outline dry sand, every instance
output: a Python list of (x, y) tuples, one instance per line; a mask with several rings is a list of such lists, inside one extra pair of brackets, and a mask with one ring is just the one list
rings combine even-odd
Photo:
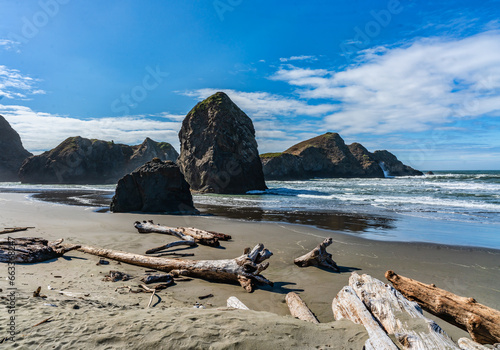
[[(259, 287), (254, 293), (248, 294), (239, 286), (196, 280), (181, 282), (158, 293), (162, 300), (154, 299), (154, 308), (146, 309), (151, 294), (114, 291), (117, 287), (127, 285), (136, 288), (146, 269), (110, 261), (110, 265), (97, 265), (98, 257), (78, 252), (68, 252), (65, 257), (39, 264), (17, 265), (16, 274), (17, 301), (15, 318), (17, 334), (14, 342), (4, 342), (0, 347), (18, 349), (150, 349), (224, 349), (228, 348), (249, 349), (314, 349), (318, 348), (361, 349), (367, 336), (363, 328), (348, 321), (334, 321), (331, 309), (332, 300), (340, 289), (348, 283), (350, 272), (367, 273), (383, 281), (385, 271), (391, 269), (402, 275), (436, 285), (459, 295), (475, 297), (478, 302), (500, 310), (500, 251), (426, 244), (397, 243), (374, 241), (305, 226), (276, 223), (259, 223), (212, 217), (96, 213), (91, 209), (28, 200), (24, 194), (0, 193), (0, 228), (16, 226), (35, 226), (31, 231), (14, 233), (12, 237), (35, 236), (52, 240), (63, 238), (69, 243), (78, 243), (142, 254), (148, 249), (172, 241), (173, 237), (157, 234), (138, 234), (133, 226), (133, 221), (149, 219), (170, 226), (191, 226), (230, 234), (234, 237), (220, 249), (202, 246), (179, 252), (195, 253), (194, 259), (220, 259), (238, 257), (246, 248), (261, 242), (275, 254), (270, 260), (270, 266), (263, 274), (275, 283), (275, 287)], [(333, 237), (335, 243), (327, 249), (341, 268), (342, 273), (333, 273), (313, 267), (299, 269), (292, 260), (312, 249), (326, 237)], [(289, 314), (284, 298), (289, 291), (298, 292), (323, 324), (314, 325), (294, 319)], [(101, 279), (111, 270), (118, 270), (136, 277), (126, 282), (106, 282)], [(226, 299), (233, 294), (254, 311), (226, 310)], [(8, 301), (3, 298), (0, 313), (0, 340), (7, 335), (9, 318), (5, 305)], [(455, 340), (468, 334), (432, 316)], [(0, 286), (3, 297), (7, 295), (7, 265), (3, 263), (0, 267)], [(47, 299), (33, 298), (32, 293), (40, 285)], [(213, 293), (214, 297), (200, 301), (197, 296)], [(32, 326), (51, 316), (51, 321), (32, 328)], [(196, 302), (202, 303), (206, 309), (192, 308)]]

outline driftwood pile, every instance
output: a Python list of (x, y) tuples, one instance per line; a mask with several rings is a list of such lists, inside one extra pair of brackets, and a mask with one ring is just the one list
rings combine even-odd
[(32, 237), (26, 238), (9, 238), (0, 240), (0, 262), (13, 263), (32, 263), (41, 262), (62, 256), (64, 254), (69, 251), (80, 248), (79, 245), (62, 244), (63, 239), (51, 242), (45, 239)]
[[(365, 349), (381, 349), (385, 350), (410, 349), (426, 350), (431, 349), (439, 350), (443, 349), (482, 350), (489, 349), (479, 343), (493, 344), (500, 340), (493, 335), (500, 327), (500, 323), (491, 315), (499, 312), (481, 305), (478, 310), (468, 310), (474, 315), (480, 324), (490, 322), (488, 330), (481, 333), (482, 338), (470, 334), (477, 342), (466, 338), (460, 338), (457, 344), (432, 320), (425, 317), (420, 306), (415, 302), (406, 299), (404, 295), (393, 287), (365, 274), (361, 276), (353, 272), (348, 283), (337, 295), (332, 302), (332, 311), (336, 320), (347, 319), (364, 326), (369, 336), (365, 344)], [(301, 298), (296, 294), (292, 292), (285, 297), (292, 316), (302, 320), (314, 323), (319, 323), (317, 319)], [(228, 302), (228, 306), (238, 307), (240, 302), (232, 296)], [(461, 301), (460, 297), (445, 291), (451, 299)], [(389, 275), (394, 278), (395, 273), (388, 271)], [(441, 303), (446, 304), (447, 300), (443, 299)], [(405, 278), (398, 275), (400, 279)]]
[[(368, 275), (352, 274), (347, 285), (333, 298), (332, 309), (335, 320), (347, 319), (364, 326), (369, 336), (364, 349), (487, 349), (482, 344), (500, 343), (500, 312), (477, 303), (473, 298), (464, 298), (438, 288), (434, 285), (429, 285), (398, 275), (392, 271), (386, 271), (386, 277), (394, 286), (388, 285)], [(166, 282), (165, 287), (174, 283), (173, 277), (185, 276), (220, 282), (240, 284), (246, 291), (252, 292), (257, 284), (274, 285), (261, 274), (270, 265), (267, 261), (273, 254), (260, 243), (252, 249), (246, 248), (243, 255), (232, 259), (210, 260), (193, 260), (155, 257), (82, 245), (63, 244), (62, 239), (52, 242), (39, 238), (9, 238), (0, 241), (0, 262), (33, 263), (56, 258), (71, 250), (76, 250), (101, 257), (168, 273), (144, 277), (141, 289), (152, 293), (148, 307), (150, 306), (157, 290), (164, 287), (150, 288), (144, 284)], [(150, 254), (179, 245), (193, 246), (200, 244), (216, 247), (220, 245), (219, 241), (232, 239), (229, 235), (192, 228), (173, 228), (144, 221), (134, 223), (135, 228), (141, 233), (153, 232), (171, 235), (181, 239), (146, 251)], [(309, 253), (295, 259), (294, 263), (300, 267), (313, 266), (323, 267), (338, 272), (339, 268), (325, 248), (332, 244), (332, 238), (327, 238)], [(297, 294), (290, 292), (285, 299), (291, 314), (296, 318), (313, 323), (319, 323), (318, 319)], [(422, 308), (455, 325), (468, 331), (473, 340), (462, 338), (456, 343), (434, 322), (423, 315)], [(246, 306), (234, 296), (227, 300), (227, 307), (249, 310)], [(112, 270), (108, 278), (115, 281)]]

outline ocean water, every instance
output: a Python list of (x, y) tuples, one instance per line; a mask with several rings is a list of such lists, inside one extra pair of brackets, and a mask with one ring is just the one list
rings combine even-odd
[[(474, 171), (437, 172), (433, 175), (376, 179), (314, 179), (302, 181), (267, 181), (268, 191), (253, 191), (245, 195), (194, 194), (195, 205), (204, 213), (246, 220), (273, 221), (311, 225), (326, 229), (378, 240), (425, 242), (500, 249), (500, 171)], [(74, 185), (24, 185), (17, 183), (0, 183), (0, 191), (9, 191), (33, 193), (32, 198), (88, 206), (104, 206), (109, 204), (115, 185), (88, 186)]]

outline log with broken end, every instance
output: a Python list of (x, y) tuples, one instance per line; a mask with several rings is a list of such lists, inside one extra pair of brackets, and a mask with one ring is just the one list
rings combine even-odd
[(34, 263), (48, 260), (59, 257), (69, 251), (79, 248), (79, 245), (61, 244), (64, 240), (62, 239), (50, 242), (46, 239), (31, 237), (23, 237), (19, 238), (11, 238), (0, 240), (0, 262), (29, 263)]
[(449, 336), (433, 321), (425, 317), (417, 303), (409, 301), (399, 292), (392, 287), (366, 274), (360, 275), (354, 272), (349, 279), (349, 284), (371, 313), (379, 322), (387, 333), (394, 336), (400, 344), (403, 349), (437, 350), (444, 349), (459, 349)]
[(365, 343), (365, 349), (376, 349), (397, 350), (398, 348), (392, 341), (377, 321), (368, 310), (361, 300), (350, 286), (346, 286), (337, 294), (332, 303), (332, 308), (335, 320), (339, 320), (344, 318), (350, 320), (357, 324), (363, 325), (368, 332), (369, 338)]
[(481, 344), (492, 344), (500, 342), (500, 311), (488, 307), (478, 303), (472, 298), (461, 297), (445, 290), (438, 288), (434, 285), (428, 285), (418, 281), (397, 274), (393, 271), (387, 271), (384, 276), (393, 284), (394, 288), (401, 292), (404, 296), (410, 300), (415, 301), (423, 308), (433, 314), (469, 332), (472, 339)]
[(232, 238), (230, 235), (188, 227), (169, 227), (157, 224), (154, 224), (152, 220), (148, 221), (143, 221), (142, 223), (138, 221), (134, 223), (134, 227), (138, 230), (139, 233), (159, 233), (173, 235), (178, 237), (183, 240), (194, 240), (194, 242), (204, 245), (212, 246), (216, 247), (220, 246), (219, 240), (223, 240), (226, 241)]
[(326, 251), (326, 247), (332, 244), (333, 240), (332, 238), (327, 238), (310, 252), (302, 256), (295, 259), (294, 262), (297, 265), (301, 267), (314, 266), (320, 266), (328, 268), (338, 272), (339, 270), (338, 266), (332, 258), (332, 255)]
[(286, 295), (285, 299), (290, 311), (291, 315), (301, 320), (313, 323), (319, 323), (316, 317), (308, 307), (304, 301), (294, 292), (291, 292)]
[(263, 272), (270, 264), (263, 261), (269, 258), (272, 254), (269, 250), (265, 249), (263, 244), (258, 244), (251, 251), (248, 247), (242, 256), (233, 259), (215, 260), (198, 260), (172, 259), (146, 256), (114, 250), (97, 248), (89, 246), (81, 246), (78, 250), (91, 254), (135, 265), (149, 268), (170, 273), (174, 276), (186, 276), (199, 278), (211, 281), (228, 282), (233, 283), (237, 282), (243, 286), (246, 291), (252, 292), (256, 283), (272, 285), (274, 284), (259, 273)]

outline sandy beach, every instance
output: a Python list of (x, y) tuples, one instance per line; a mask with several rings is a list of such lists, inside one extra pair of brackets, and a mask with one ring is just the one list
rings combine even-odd
[[(351, 271), (369, 274), (383, 281), (385, 271), (391, 269), (402, 275), (436, 285), (459, 295), (474, 297), (478, 302), (494, 308), (500, 309), (500, 251), (480, 248), (457, 247), (422, 243), (396, 243), (366, 240), (336, 232), (305, 226), (279, 223), (251, 222), (211, 216), (183, 216), (98, 213), (89, 208), (56, 204), (31, 200), (27, 194), (0, 193), (0, 227), (25, 226), (36, 227), (26, 232), (13, 233), (11, 237), (41, 237), (51, 240), (64, 238), (66, 243), (77, 243), (141, 254), (148, 249), (176, 240), (169, 236), (158, 234), (138, 234), (132, 224), (138, 220), (151, 220), (168, 226), (188, 226), (230, 234), (233, 239), (217, 248), (203, 246), (178, 252), (196, 254), (192, 259), (223, 259), (240, 256), (245, 248), (261, 242), (275, 254), (269, 259), (270, 267), (262, 274), (275, 283), (274, 287), (259, 287), (254, 293), (248, 294), (239, 286), (195, 280), (180, 282), (158, 293), (161, 300), (154, 298), (152, 307), (147, 309), (150, 293), (130, 293), (115, 288), (122, 286), (136, 288), (146, 269), (112, 261), (107, 265), (97, 265), (98, 257), (74, 251), (61, 258), (43, 263), (16, 266), (16, 342), (3, 342), (2, 348), (25, 349), (110, 349), (133, 348), (196, 349), (258, 349), (262, 348), (339, 349), (361, 349), (367, 337), (364, 328), (347, 321), (334, 321), (331, 308), (332, 299), (348, 281)], [(326, 237), (333, 237), (334, 243), (327, 249), (341, 268), (340, 274), (312, 267), (300, 268), (293, 264), (293, 259), (311, 250)], [(289, 291), (297, 291), (321, 322), (319, 326), (291, 318), (284, 298)], [(111, 270), (118, 270), (135, 277), (127, 282), (106, 282), (101, 279)], [(429, 314), (455, 341), (467, 333)], [(253, 311), (228, 310), (225, 306), (228, 296), (236, 296)], [(3, 307), (0, 316), (0, 339), (7, 335), (9, 315)], [(0, 267), (0, 287), (7, 296), (7, 266), (3, 263)], [(33, 298), (32, 293), (39, 285), (47, 299)], [(196, 301), (204, 305), (204, 309), (192, 308)], [(214, 296), (201, 301), (197, 297), (208, 294)], [(33, 326), (51, 316), (50, 322)]]

